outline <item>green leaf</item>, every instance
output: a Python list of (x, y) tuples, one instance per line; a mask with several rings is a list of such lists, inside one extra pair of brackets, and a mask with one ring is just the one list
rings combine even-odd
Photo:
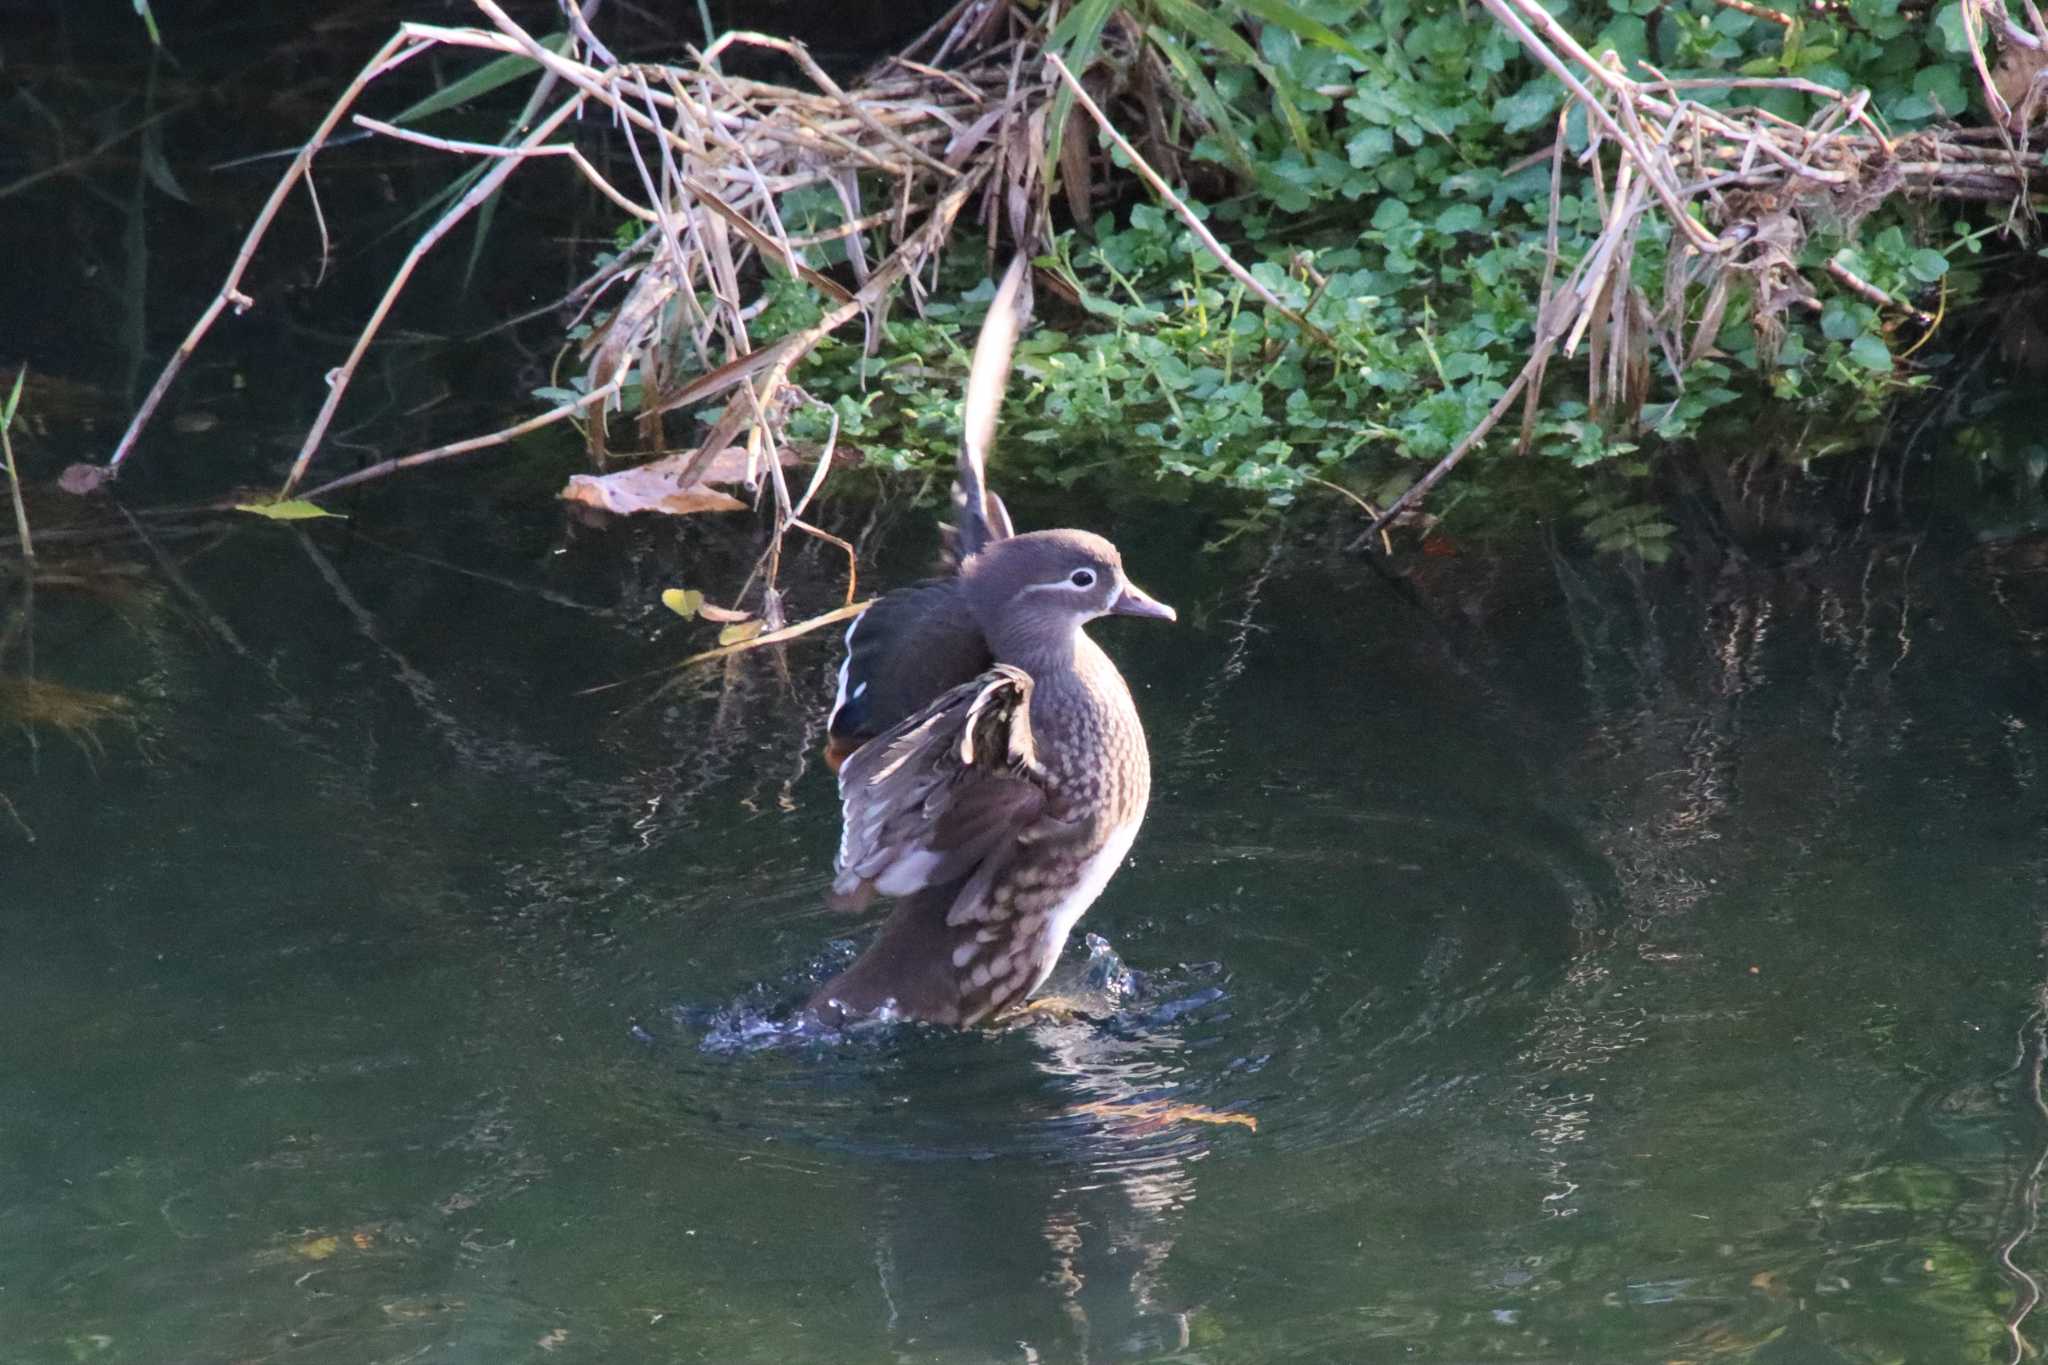
[(1484, 216), (1478, 206), (1470, 204), (1457, 204), (1446, 208), (1437, 218), (1434, 225), (1437, 231), (1448, 235), (1477, 230), (1484, 224)]
[(279, 521), (296, 521), (325, 518), (346, 519), (344, 515), (330, 512), (307, 500), (301, 499), (292, 499), (268, 503), (247, 503), (235, 505), (235, 510)]
[(1360, 168), (1369, 168), (1388, 158), (1393, 152), (1393, 140), (1391, 132), (1385, 128), (1368, 126), (1359, 130), (1346, 144), (1346, 153), (1351, 165)]
[(1850, 356), (1859, 364), (1872, 371), (1887, 372), (1893, 368), (1893, 360), (1889, 350), (1881, 338), (1871, 332), (1863, 332), (1850, 346)]
[(1934, 26), (1949, 54), (1967, 56), (1972, 51), (1967, 28), (1964, 20), (1962, 6), (1965, 0), (1956, 0), (1941, 9), (1936, 17)]
[(1542, 123), (1554, 115), (1561, 97), (1561, 88), (1556, 79), (1546, 76), (1529, 81), (1514, 93), (1496, 100), (1491, 109), (1492, 115), (1509, 135), (1519, 133)]
[(1821, 329), (1824, 336), (1831, 340), (1846, 341), (1856, 336), (1863, 330), (1861, 320), (1855, 312), (1840, 299), (1831, 299), (1824, 307), (1821, 320)]
[(1948, 273), (1949, 261), (1945, 254), (1931, 248), (1923, 248), (1913, 253), (1907, 263), (1908, 270), (1921, 282), (1932, 283), (1942, 278)]
[(10, 395), (3, 409), (0, 409), (0, 430), (5, 430), (11, 427), (26, 378), (27, 366), (25, 361), (17, 371), (17, 376)]
[(1913, 92), (1927, 100), (1942, 115), (1954, 117), (1966, 111), (1968, 100), (1957, 69), (1950, 66), (1937, 66), (1921, 70), (1913, 80)]
[(1371, 222), (1373, 228), (1383, 230), (1399, 226), (1409, 221), (1410, 211), (1405, 203), (1397, 199), (1384, 199), (1376, 207)]
[(663, 590), (659, 597), (663, 605), (685, 619), (693, 619), (702, 607), (704, 602), (704, 596), (701, 590), (672, 588)]

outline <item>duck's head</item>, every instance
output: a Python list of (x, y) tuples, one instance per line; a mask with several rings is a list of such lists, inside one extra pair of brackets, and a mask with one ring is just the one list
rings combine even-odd
[(1118, 548), (1102, 536), (1075, 530), (1050, 530), (1018, 535), (991, 543), (961, 565), (961, 576), (969, 604), (999, 658), (1014, 659), (1048, 648), (1072, 647), (1072, 638), (1088, 621), (1110, 614), (1174, 621), (1175, 609), (1156, 600), (1127, 580)]

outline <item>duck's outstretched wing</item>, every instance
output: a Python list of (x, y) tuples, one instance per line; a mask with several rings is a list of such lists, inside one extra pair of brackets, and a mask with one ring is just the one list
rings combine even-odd
[(953, 688), (862, 747), (847, 760), (839, 772), (844, 824), (832, 899), (841, 908), (859, 909), (878, 895), (901, 897), (991, 874), (1048, 805), (1045, 776), (1037, 761), (1029, 718), (1031, 677), (1015, 667), (998, 664), (969, 682)]
[(975, 346), (963, 410), (963, 428), (953, 500), (956, 514), (949, 545), (956, 562), (963, 561), (994, 541), (1009, 538), (1015, 531), (1002, 499), (987, 487), (986, 466), (1010, 370), (1014, 345), (1030, 313), (1027, 255), (1020, 252), (1013, 260), (996, 288)]
[(993, 663), (992, 655), (956, 576), (911, 585), (883, 595), (848, 627), (835, 701), (827, 722), (826, 762), (837, 772), (850, 755), (944, 693), (977, 677)]
[(1027, 992), (1040, 974), (1034, 940), (1020, 941), (1012, 907), (997, 889), (1022, 850), (1065, 830), (1052, 805), (1044, 772), (1036, 760), (1029, 721), (1030, 677), (1000, 664), (949, 693), (859, 750), (840, 771), (845, 826), (832, 902), (857, 909), (880, 894), (899, 898), (893, 910), (861, 957), (815, 992), (805, 1008), (833, 1022), (892, 1011), (900, 1016), (959, 1026), (981, 1022)]

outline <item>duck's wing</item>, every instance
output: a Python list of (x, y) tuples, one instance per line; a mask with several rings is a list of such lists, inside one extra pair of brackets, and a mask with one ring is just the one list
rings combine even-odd
[(952, 689), (973, 680), (993, 664), (992, 653), (966, 601), (959, 578), (944, 578), (911, 585), (880, 597), (848, 627), (835, 701), (827, 723), (826, 762), (836, 771), (858, 749)]
[(832, 899), (841, 908), (861, 908), (879, 894), (898, 898), (991, 874), (1049, 803), (1045, 775), (1037, 760), (1029, 720), (1031, 677), (1012, 666), (997, 664), (973, 680), (951, 690), (858, 750), (839, 773), (844, 823)]
[(1009, 375), (1014, 345), (1031, 310), (1026, 254), (1016, 255), (997, 287), (976, 342), (965, 399), (957, 479), (952, 493), (956, 516), (950, 546), (956, 562), (965, 560), (991, 543), (1014, 535), (1013, 524), (1001, 498), (987, 487), (986, 464)]

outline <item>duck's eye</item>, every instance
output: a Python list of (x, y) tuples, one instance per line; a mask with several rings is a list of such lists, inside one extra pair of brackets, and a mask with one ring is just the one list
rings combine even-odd
[(1070, 576), (1069, 582), (1075, 587), (1085, 589), (1093, 586), (1096, 580), (1096, 576), (1092, 570), (1084, 568), (1075, 570)]

